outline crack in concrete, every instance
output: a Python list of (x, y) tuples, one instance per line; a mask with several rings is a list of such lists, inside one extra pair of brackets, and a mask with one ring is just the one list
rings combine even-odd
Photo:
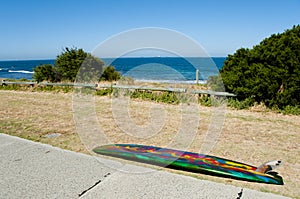
[[(78, 196), (79, 198), (92, 189), (96, 186), (101, 182), (102, 182), (102, 180), (98, 180), (96, 183), (85, 190), (78, 194)], [(104, 175), (104, 178), (108, 177), (111, 173), (108, 173)]]
[(93, 188), (101, 182), (101, 180), (98, 181), (93, 185), (79, 194), (78, 195), (80, 198), (82, 196), (87, 192)]
[(243, 187), (239, 193), (238, 192), (238, 197), (235, 199), (241, 199), (243, 192)]

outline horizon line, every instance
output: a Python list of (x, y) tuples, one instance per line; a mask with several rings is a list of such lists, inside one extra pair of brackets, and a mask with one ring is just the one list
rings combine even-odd
[[(200, 56), (202, 57), (190, 56), (183, 57), (175, 56), (130, 56), (126, 57), (127, 56), (123, 57), (99, 57), (97, 58), (104, 59), (108, 59), (131, 58), (225, 58), (229, 56)], [(2, 61), (34, 61), (51, 60), (56, 60), (56, 58), (26, 58), (22, 59), (0, 59), (0, 63)]]

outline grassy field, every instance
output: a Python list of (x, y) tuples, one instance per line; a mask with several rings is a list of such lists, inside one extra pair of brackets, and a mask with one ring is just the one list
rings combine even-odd
[[(195, 177), (248, 188), (279, 194), (296, 198), (300, 198), (300, 116), (283, 115), (259, 109), (247, 110), (235, 110), (227, 109), (225, 120), (222, 126), (222, 131), (211, 154), (221, 157), (243, 162), (257, 166), (266, 161), (279, 159), (283, 160), (283, 166), (278, 169), (279, 174), (283, 177), (285, 185), (281, 186), (245, 182), (229, 179), (177, 171), (171, 171)], [(66, 149), (84, 153), (90, 153), (87, 149), (86, 140), (78, 134), (74, 120), (73, 97), (72, 93), (37, 92), (23, 91), (8, 91), (0, 90), (1, 101), (0, 106), (0, 132), (48, 144)], [(121, 126), (127, 122), (121, 118), (117, 119), (115, 113), (118, 104), (112, 105), (112, 100), (108, 97), (97, 97), (95, 99), (95, 111), (102, 130), (108, 139), (114, 143), (135, 143), (162, 146), (167, 146), (173, 139), (181, 124), (182, 111), (179, 105), (163, 104), (136, 99), (130, 101), (128, 112), (132, 121), (140, 126), (147, 125), (151, 117), (151, 107), (155, 106), (165, 110), (165, 120), (156, 134), (144, 135), (140, 137), (135, 134), (126, 134)], [(195, 136), (188, 149), (195, 152), (199, 151), (214, 114), (213, 108), (205, 107), (200, 107), (199, 112), (200, 123), (197, 127)], [(47, 136), (54, 133), (61, 135), (53, 138)]]

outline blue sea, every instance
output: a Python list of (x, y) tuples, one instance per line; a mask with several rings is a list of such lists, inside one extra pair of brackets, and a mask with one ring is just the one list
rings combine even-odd
[[(128, 58), (122, 58), (112, 59), (114, 58), (103, 58), (105, 65), (111, 65), (115, 67), (118, 72), (125, 76), (129, 76), (138, 81), (175, 82), (181, 81), (191, 83), (195, 82), (196, 78), (196, 69), (199, 69), (199, 80), (205, 81), (210, 75), (217, 75), (218, 72), (222, 67), (226, 58), (224, 57), (202, 58), (198, 58), (162, 57), (150, 57)], [(54, 64), (55, 60), (53, 59), (46, 60), (24, 60), (4, 61), (0, 61), (0, 78), (22, 79), (20, 78), (32, 79), (33, 69), (37, 66), (43, 64)]]

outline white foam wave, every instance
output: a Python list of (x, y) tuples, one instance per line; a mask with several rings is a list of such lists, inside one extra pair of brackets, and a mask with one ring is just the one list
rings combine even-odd
[(21, 73), (32, 74), (35, 72), (23, 70), (10, 70), (7, 72), (14, 73)]

